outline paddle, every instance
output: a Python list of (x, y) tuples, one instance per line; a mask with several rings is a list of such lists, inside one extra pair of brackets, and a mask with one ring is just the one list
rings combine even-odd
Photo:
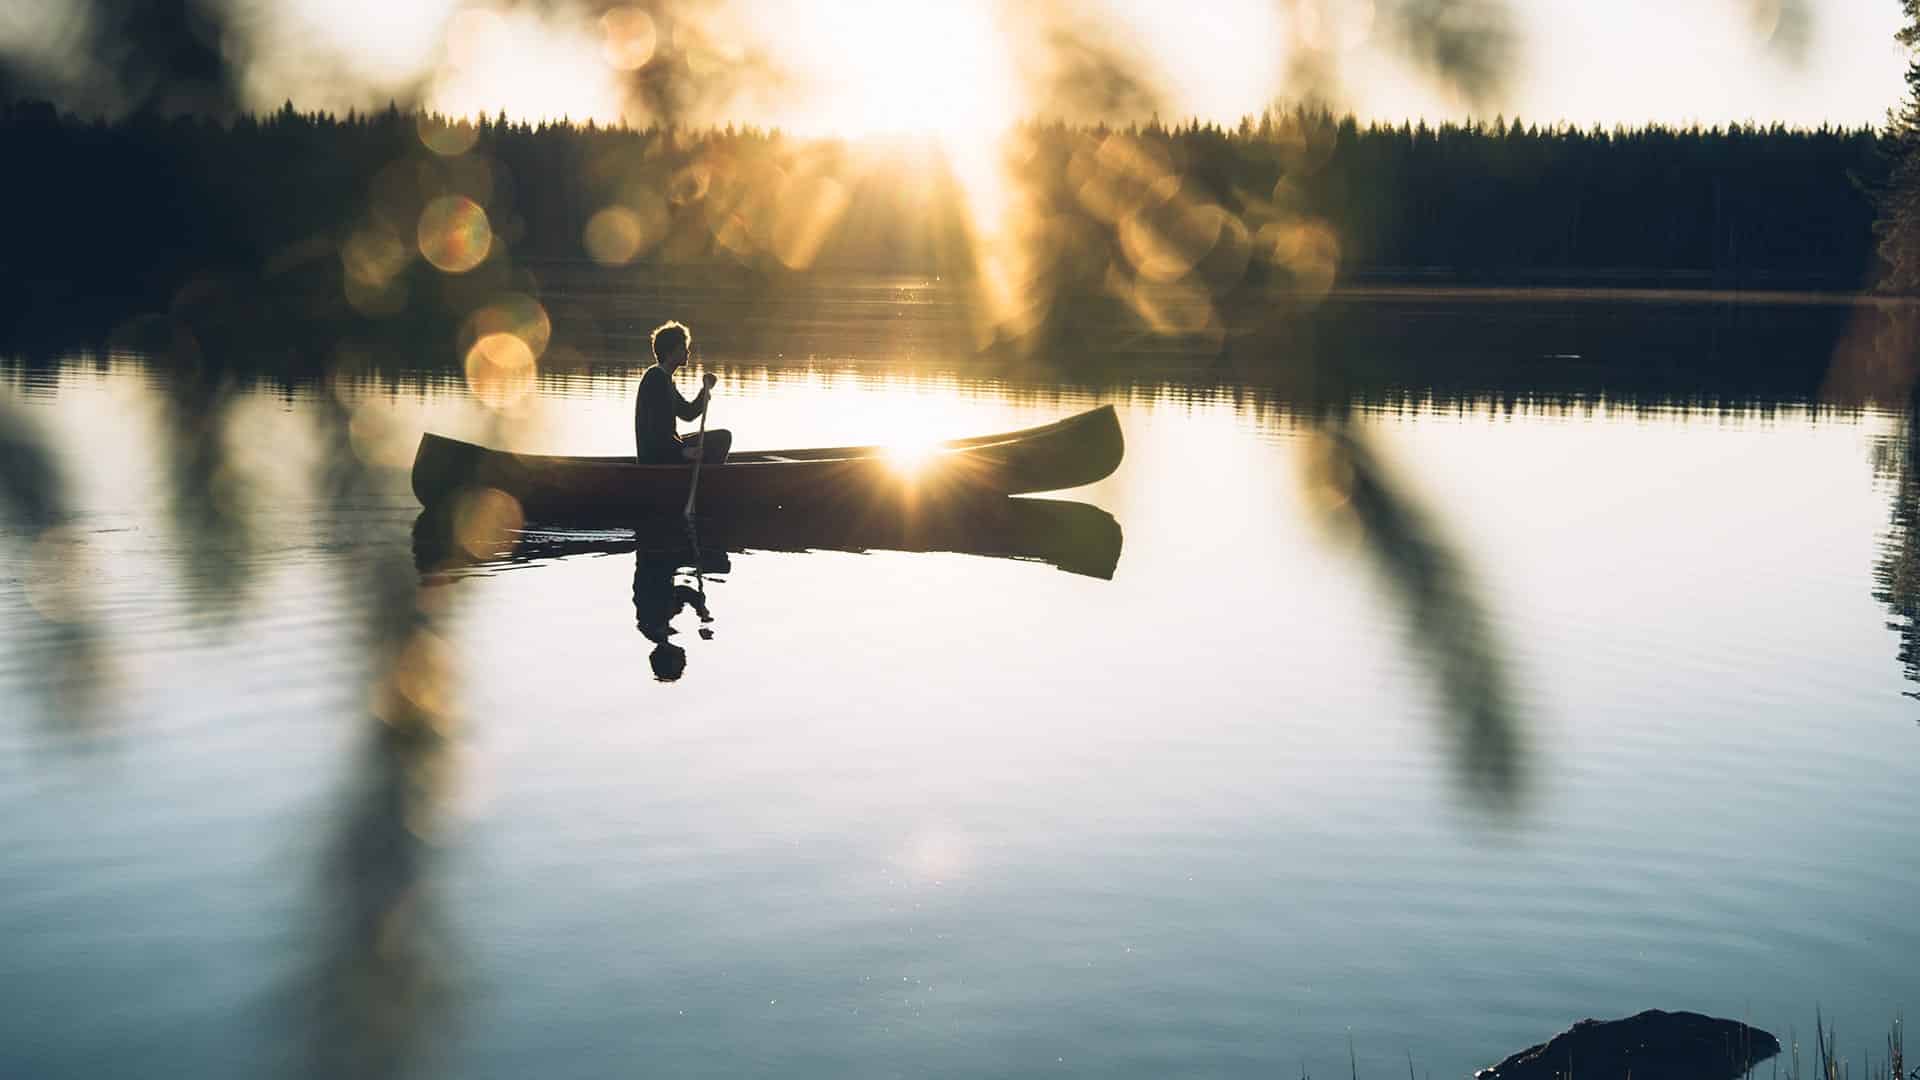
[(696, 444), (697, 450), (688, 499), (682, 516), (691, 521), (694, 516), (701, 464), (704, 458), (704, 436), (708, 413), (711, 407), (711, 390), (717, 379), (710, 373), (703, 377), (705, 381), (705, 390), (708, 394), (708, 403), (701, 411), (699, 431)]

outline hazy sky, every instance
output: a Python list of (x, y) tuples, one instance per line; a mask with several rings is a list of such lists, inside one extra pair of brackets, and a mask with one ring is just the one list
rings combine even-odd
[[(1904, 94), (1905, 53), (1892, 39), (1901, 22), (1900, 0), (1804, 0), (1803, 11), (1811, 15), (1796, 49), (1790, 8), (1783, 23), (1780, 0), (1515, 0), (1518, 40), (1507, 93), (1493, 107), (1534, 120), (1563, 119), (1581, 123), (1780, 121), (1798, 125), (1879, 123)], [(1273, 4), (1257, 0), (1216, 0), (1140, 10), (1141, 20), (1176, 54), (1168, 57), (1203, 112), (1232, 112), (1232, 102), (1257, 97), (1259, 84), (1284, 74), (1278, 61), (1250, 59), (1225, 66), (1210, 62), (1211, 40), (1232, 39), (1231, 27), (1256, 27), (1256, 35), (1286, 36)], [(1467, 107), (1415, 71), (1376, 34), (1349, 25), (1336, 48), (1338, 82), (1348, 104), (1363, 116), (1458, 115)], [(1364, 23), (1367, 3), (1334, 0), (1333, 9), (1364, 14), (1347, 18)], [(1177, 33), (1176, 26), (1196, 22), (1211, 33)]]
[[(1229, 121), (1301, 88), (1298, 41), (1311, 37), (1316, 77), (1362, 117), (1462, 116), (1470, 104), (1421, 71), (1392, 40), (1393, 11), (1498, 9), (1501, 0), (1054, 0), (1050, 6), (1006, 0), (648, 0), (609, 21), (607, 0), (201, 0), (151, 7), (146, 0), (0, 0), (0, 62), (16, 91), (48, 95), (75, 109), (115, 111), (155, 96), (191, 109), (196, 98), (152, 89), (151, 69), (193, 41), (215, 67), (226, 57), (231, 95), (247, 106), (269, 109), (288, 97), (301, 107), (343, 110), (417, 96), (446, 111), (634, 119), (630, 73), (657, 49), (699, 47), (695, 73), (726, 91), (706, 96), (702, 119), (733, 119), (805, 130), (873, 131), (926, 122), (951, 130), (995, 124), (1036, 107), (1031, 88), (1022, 89), (1016, 44), (1051, 40), (1024, 12), (1065, 11), (1081, 32), (1122, 48), (1171, 113)], [(1902, 95), (1906, 57), (1891, 39), (1902, 14), (1897, 0), (1509, 0), (1516, 34), (1504, 92), (1478, 111), (1591, 125), (1747, 121), (1878, 123)], [(743, 57), (770, 58), (789, 81), (760, 87), (729, 68)], [(187, 12), (187, 29), (165, 27), (164, 11)]]
[[(1806, 0), (1813, 14), (1803, 62), (1794, 64), (1782, 42), (1763, 42), (1753, 9), (1779, 6), (1723, 0), (1530, 0), (1518, 7), (1527, 41), (1515, 80), (1515, 106), (1531, 116), (1607, 124), (1648, 120), (1721, 122), (1750, 119), (1812, 125), (1828, 119), (1845, 123), (1878, 123), (1903, 94), (1907, 59), (1891, 38), (1901, 23), (1899, 0)], [(1381, 79), (1369, 106), (1384, 111), (1407, 111), (1389, 79)]]

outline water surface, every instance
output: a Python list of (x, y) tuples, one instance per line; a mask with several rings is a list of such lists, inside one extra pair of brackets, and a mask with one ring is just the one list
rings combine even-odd
[[(1527, 310), (1536, 334), (1574, 344), (1501, 364), (1488, 391), (1434, 368), (1331, 413), (1228, 369), (1151, 368), (1104, 381), (981, 364), (929, 329), (904, 350), (848, 321), (844, 342), (794, 354), (715, 341), (704, 358), (727, 378), (714, 415), (747, 448), (986, 433), (1113, 402), (1129, 445), (1118, 474), (1061, 498), (1075, 521), (1111, 522), (1076, 540), (1043, 522), (1011, 542), (899, 552), (881, 538), (715, 541), (700, 557), (619, 531), (536, 533), (515, 556), (421, 575), (403, 464), (428, 426), (534, 450), (618, 454), (630, 439), (631, 343), (612, 340), (501, 415), (478, 405), (457, 376), (406, 373), (348, 383), (241, 381), (206, 437), (192, 378), (146, 355), (80, 353), (6, 369), (15, 411), (62, 469), (68, 513), (49, 530), (15, 520), (0, 595), (0, 1073), (45, 1076), (364, 1071), (400, 1075), (1234, 1076), (1341, 1072), (1351, 1041), (1361, 1074), (1459, 1076), (1586, 1017), (1687, 1008), (1804, 1032), (1817, 1004), (1860, 1047), (1916, 996), (1920, 726), (1897, 627), (1912, 430), (1904, 413), (1814, 404), (1823, 357), (1780, 357), (1735, 395), (1689, 394), (1670, 364), (1631, 382), (1582, 361), (1580, 326)], [(662, 579), (702, 597), (669, 616), (685, 671), (663, 683), (650, 663)], [(1343, 446), (1415, 528), (1413, 555), (1383, 545)], [(394, 708), (428, 714), (430, 737), (393, 736)]]

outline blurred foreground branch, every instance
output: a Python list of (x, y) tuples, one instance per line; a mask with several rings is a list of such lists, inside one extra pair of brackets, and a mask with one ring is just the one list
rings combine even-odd
[(1510, 810), (1525, 793), (1529, 753), (1515, 709), (1503, 650), (1462, 557), (1442, 539), (1439, 529), (1400, 488), (1350, 420), (1343, 417), (1323, 423), (1313, 431), (1307, 461), (1308, 482), (1315, 501), (1329, 513), (1352, 524), (1361, 548), (1409, 618), (1410, 641), (1438, 682), (1458, 770), (1468, 791), (1497, 807)]

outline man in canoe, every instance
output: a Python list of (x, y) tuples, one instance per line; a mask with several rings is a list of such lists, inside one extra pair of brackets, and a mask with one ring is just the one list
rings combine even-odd
[(732, 435), (726, 429), (706, 429), (704, 438), (679, 436), (675, 419), (691, 421), (704, 415), (717, 379), (711, 372), (703, 375), (704, 386), (692, 402), (682, 398), (671, 376), (688, 361), (691, 336), (688, 328), (676, 321), (668, 321), (652, 331), (651, 346), (655, 362), (643, 372), (636, 395), (635, 428), (637, 458), (643, 464), (687, 464), (698, 458), (708, 465), (723, 464), (730, 449)]

